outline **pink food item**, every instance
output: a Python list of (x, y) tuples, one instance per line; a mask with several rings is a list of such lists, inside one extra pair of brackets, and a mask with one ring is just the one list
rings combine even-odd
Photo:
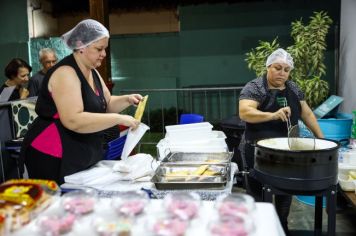
[(167, 209), (169, 213), (170, 213), (174, 216), (178, 217), (183, 220), (188, 220), (194, 218), (197, 214), (198, 210), (198, 206), (196, 202), (190, 200), (186, 200), (172, 199), (172, 200), (168, 205)]
[(41, 230), (41, 231), (45, 232), (46, 235), (55, 236), (69, 232), (72, 228), (73, 224), (75, 220), (75, 215), (71, 214), (68, 214), (63, 217), (57, 217), (59, 216), (51, 217), (45, 217), (41, 219), (40, 220), (39, 226)]
[(248, 229), (247, 231), (243, 223), (240, 224), (236, 222), (232, 221), (224, 221), (215, 224), (211, 227), (210, 231), (212, 235), (213, 236), (248, 236), (249, 234)]
[(135, 216), (143, 212), (145, 206), (145, 202), (141, 200), (133, 200), (131, 201), (127, 201), (123, 203), (119, 206), (117, 210), (119, 214), (121, 214), (129, 216)]
[(248, 208), (241, 203), (239, 203), (232, 201), (225, 201), (221, 203), (218, 209), (218, 210), (220, 217), (234, 217), (242, 213), (244, 214), (248, 214)]
[(167, 219), (159, 220), (154, 224), (153, 229), (155, 235), (160, 236), (181, 236), (185, 234), (186, 230), (188, 225), (187, 222), (181, 220), (177, 218), (172, 218), (174, 219)]
[(84, 214), (91, 212), (92, 212), (94, 207), (95, 201), (93, 198), (89, 198), (85, 197), (84, 198), (80, 197), (75, 197), (71, 198), (65, 199), (64, 205), (64, 209), (72, 213), (81, 215)]

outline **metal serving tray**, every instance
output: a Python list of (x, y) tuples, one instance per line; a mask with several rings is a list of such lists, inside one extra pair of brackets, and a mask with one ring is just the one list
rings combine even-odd
[(199, 163), (200, 164), (206, 164), (223, 163), (227, 163), (231, 162), (231, 159), (233, 155), (234, 154), (230, 152), (214, 153), (192, 153), (178, 152), (174, 152), (176, 153), (171, 153), (166, 156), (162, 161), (163, 162), (169, 162), (175, 164), (181, 164), (183, 163), (188, 164), (192, 163), (193, 164)]
[(215, 171), (217, 175), (195, 175), (191, 174), (183, 175), (169, 175), (175, 173), (179, 173), (183, 171), (187, 171), (191, 173), (199, 168), (202, 164), (182, 164), (162, 163), (156, 170), (155, 174), (151, 180), (155, 185), (157, 189), (161, 190), (174, 189), (224, 189), (230, 177), (230, 164), (208, 164), (208, 170)]

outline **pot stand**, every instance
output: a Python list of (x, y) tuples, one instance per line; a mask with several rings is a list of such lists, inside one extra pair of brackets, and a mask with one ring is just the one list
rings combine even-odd
[(335, 235), (336, 231), (336, 197), (337, 185), (333, 185), (326, 189), (317, 191), (301, 191), (285, 190), (279, 189), (267, 184), (263, 184), (263, 188), (262, 192), (263, 194), (262, 198), (264, 202), (271, 202), (272, 204), (272, 199), (273, 195), (310, 195), (315, 196), (315, 207), (314, 230), (314, 235), (322, 235), (322, 209), (323, 209), (322, 205), (323, 197), (325, 196), (327, 200), (327, 204), (326, 207), (328, 216), (328, 220), (327, 235), (331, 236)]

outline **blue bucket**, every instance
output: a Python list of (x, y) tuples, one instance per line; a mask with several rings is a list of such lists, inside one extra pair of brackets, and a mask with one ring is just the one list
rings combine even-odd
[[(295, 197), (297, 198), (296, 199), (301, 202), (307, 205), (314, 206), (315, 206), (315, 196), (307, 196), (299, 195)], [(324, 209), (326, 206), (326, 197), (323, 197), (323, 201), (322, 206)]]
[(353, 118), (352, 114), (344, 113), (337, 113), (336, 118), (318, 119), (318, 122), (321, 129), (325, 137), (325, 138), (330, 139), (335, 141), (346, 142), (346, 145), (351, 136), (351, 128), (353, 120)]

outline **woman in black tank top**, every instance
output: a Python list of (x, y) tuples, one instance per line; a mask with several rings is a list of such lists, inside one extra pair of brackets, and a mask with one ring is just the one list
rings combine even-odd
[(58, 63), (48, 71), (43, 81), (36, 105), (36, 112), (38, 116), (25, 136), (21, 152), (21, 158), (25, 162), (30, 178), (51, 179), (62, 185), (65, 176), (83, 170), (97, 163), (103, 157), (102, 148), (102, 131), (119, 124), (134, 128), (138, 127), (139, 121), (130, 116), (117, 114), (130, 105), (136, 104), (142, 99), (142, 95), (136, 94), (121, 96), (112, 96), (101, 77), (95, 68), (99, 67), (106, 54), (109, 38), (109, 32), (103, 25), (91, 19), (82, 21), (70, 31), (62, 36), (62, 40), (74, 52)]

